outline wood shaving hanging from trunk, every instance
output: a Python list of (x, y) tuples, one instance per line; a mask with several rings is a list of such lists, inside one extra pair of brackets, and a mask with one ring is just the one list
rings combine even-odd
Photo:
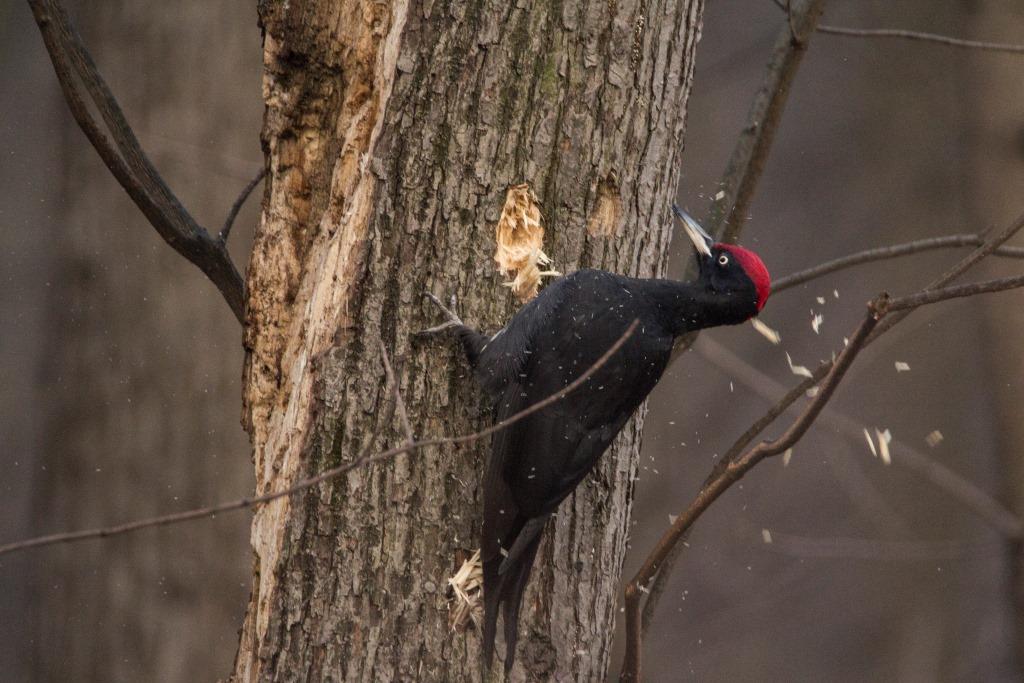
[(514, 279), (506, 283), (521, 302), (528, 301), (537, 295), (541, 277), (561, 275), (555, 270), (541, 270), (541, 266), (549, 266), (552, 260), (543, 252), (544, 229), (541, 222), (542, 218), (535, 195), (526, 183), (509, 188), (503, 210), (496, 227), (497, 247), (494, 258), (501, 274), (507, 276), (514, 275)]
[(471, 621), (479, 629), (482, 623), (483, 609), (482, 601), (483, 573), (479, 549), (469, 559), (464, 562), (456, 574), (448, 579), (448, 583), (451, 590), (451, 598), (449, 602), (449, 622), (453, 631), (461, 632), (466, 630)]

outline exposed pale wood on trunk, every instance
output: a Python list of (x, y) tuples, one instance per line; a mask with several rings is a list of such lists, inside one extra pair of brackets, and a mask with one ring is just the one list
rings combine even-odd
[[(699, 25), (700, 1), (660, 2), (483, 4), (441, 3), (381, 5), (308, 1), (263, 5), (266, 116), (263, 137), (271, 174), (248, 278), (246, 420), (253, 438), (258, 491), (282, 488), (297, 478), (352, 458), (378, 427), (389, 444), (405, 437), (400, 426), (376, 423), (392, 396), (384, 386), (378, 338), (391, 350), (417, 435), (469, 432), (490, 419), (463, 360), (451, 343), (413, 343), (409, 333), (436, 321), (421, 292), (458, 293), (462, 318), (486, 331), (499, 329), (516, 305), (493, 266), (494, 230), (508, 186), (527, 181), (541, 202), (547, 234), (545, 250), (564, 273), (589, 265), (637, 275), (661, 275), (670, 233), (668, 210), (678, 177), (685, 110)], [(480, 479), (486, 446), (401, 456), (392, 464), (357, 471), (306, 496), (268, 506), (254, 520), (252, 538), (257, 557), (253, 591), (236, 662), (236, 680), (480, 680), (478, 635), (449, 632), (444, 589), (459, 552), (477, 547)], [(643, 410), (588, 480), (563, 506), (546, 539), (526, 601), (515, 679), (601, 680), (607, 668)], [(588, 235), (587, 225), (610, 176), (621, 198), (621, 226), (615, 236)]]

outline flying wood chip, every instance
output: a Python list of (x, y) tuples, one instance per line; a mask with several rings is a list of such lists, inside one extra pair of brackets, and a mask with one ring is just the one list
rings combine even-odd
[(509, 188), (502, 212), (496, 227), (497, 248), (494, 257), (500, 272), (507, 276), (514, 275), (514, 279), (507, 284), (522, 303), (536, 297), (542, 277), (560, 275), (555, 271), (542, 271), (540, 267), (549, 265), (552, 261), (543, 251), (544, 229), (541, 222), (542, 218), (535, 196), (526, 183)]
[(767, 339), (773, 344), (778, 345), (781, 340), (781, 335), (758, 318), (755, 317), (750, 320), (751, 324), (756, 331)]

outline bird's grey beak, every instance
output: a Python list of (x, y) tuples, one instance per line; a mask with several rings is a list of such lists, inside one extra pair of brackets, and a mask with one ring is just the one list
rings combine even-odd
[(687, 235), (690, 239), (698, 253), (706, 257), (710, 257), (713, 240), (701, 226), (691, 216), (673, 203), (672, 208), (675, 215), (680, 221)]

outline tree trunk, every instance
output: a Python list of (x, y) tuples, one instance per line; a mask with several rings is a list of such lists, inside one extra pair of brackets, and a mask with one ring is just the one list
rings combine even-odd
[[(409, 334), (438, 320), (421, 293), (458, 294), (460, 313), (471, 325), (494, 332), (517, 308), (493, 264), (494, 230), (508, 187), (525, 182), (537, 193), (547, 232), (545, 249), (562, 273), (590, 265), (632, 275), (661, 275), (671, 230), (667, 211), (677, 184), (685, 112), (702, 5), (700, 0), (671, 2), (427, 3), (304, 0), (261, 4), (264, 45), (265, 146), (269, 184), (248, 274), (245, 416), (253, 443), (258, 492), (282, 489), (298, 479), (352, 459), (369, 443), (381, 448), (405, 437), (387, 417), (391, 394), (383, 381), (380, 342), (399, 365), (399, 381), (416, 436), (454, 435), (479, 429), (490, 420), (460, 352), (446, 341), (412, 342)], [(258, 561), (234, 671), (237, 680), (480, 680), (478, 633), (451, 633), (447, 622), (445, 588), (461, 554), (478, 547), (480, 506), (479, 480), (488, 445), (428, 449), (363, 469), (257, 511), (251, 534)], [(601, 680), (607, 669), (643, 416), (641, 409), (590, 478), (564, 504), (545, 538), (524, 607), (515, 680)]]
[[(61, 200), (53, 211), (53, 233), (36, 234), (53, 252), (55, 269), (35, 275), (36, 288), (47, 292), (46, 333), (40, 344), (42, 432), (33, 495), (35, 532), (44, 533), (108, 524), (239, 496), (252, 487), (244, 432), (238, 427), (241, 353), (238, 327), (217, 291), (187, 262), (167, 248), (103, 166), (52, 88), (52, 107), (60, 109), (63, 158), (51, 180)], [(37, 582), (29, 624), (34, 648), (31, 681), (208, 681), (229, 670), (238, 621), (246, 602), (245, 580), (249, 569), (244, 517), (227, 515), (207, 525), (186, 525), (93, 543), (44, 549), (32, 554)], [(260, 103), (256, 95), (258, 35), (252, 10), (191, 0), (144, 6), (134, 2), (82, 3), (89, 9), (75, 14), (83, 36), (157, 166), (202, 221), (218, 226), (241, 187), (260, 167), (259, 149), (252, 137), (259, 124)], [(257, 212), (242, 214), (233, 238), (243, 245)], [(46, 60), (34, 34), (37, 59)]]
[[(1024, 95), (1019, 89), (1006, 86), (1019, 81), (1019, 65), (1010, 60), (983, 59), (987, 54), (971, 55), (971, 65), (980, 75), (971, 80), (970, 102), (975, 103), (970, 131), (974, 166), (968, 195), (973, 202), (971, 220), (979, 227), (1005, 225), (1021, 213), (1021, 190), (1024, 185), (1024, 127), (1021, 117)], [(1021, 409), (1021, 397), (1024, 393), (1024, 358), (1020, 351), (1024, 342), (1024, 319), (1019, 314), (1019, 304), (1011, 297), (991, 297), (984, 301), (987, 324), (984, 332), (989, 343), (987, 358), (992, 367), (993, 410), (997, 427), (994, 431), (999, 459), (999, 477), (1005, 502), (1020, 518), (1024, 518), (1024, 416)], [(1018, 674), (1024, 670), (1024, 543), (1018, 540), (1007, 543), (1008, 578), (1007, 584), (1008, 599), (1013, 608), (1014, 658)], [(975, 35), (1019, 35), (1024, 28), (1024, 14), (1016, 3), (985, 2), (974, 8), (968, 25)], [(988, 264), (986, 276), (1008, 275), (1020, 270), (1016, 263), (1010, 267)]]

